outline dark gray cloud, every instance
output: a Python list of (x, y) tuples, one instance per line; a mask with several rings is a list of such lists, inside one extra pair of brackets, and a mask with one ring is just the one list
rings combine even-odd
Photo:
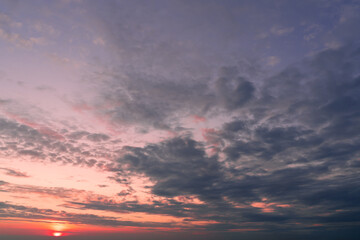
[[(153, 127), (163, 129), (175, 128), (177, 125), (176, 113), (182, 112), (185, 116), (191, 114), (203, 115), (216, 101), (214, 95), (206, 84), (197, 81), (180, 83), (152, 75), (130, 74), (125, 77), (117, 76), (116, 72), (114, 77), (108, 81), (108, 83), (103, 90), (104, 94), (99, 99), (95, 105), (98, 110), (97, 114), (108, 116), (113, 124), (118, 125), (140, 125)], [(104, 109), (102, 106), (108, 106)]]
[(23, 172), (18, 171), (13, 169), (7, 168), (0, 168), (0, 170), (4, 170), (6, 175), (17, 177), (29, 177), (28, 174), (27, 174)]
[(0, 180), (0, 185), (4, 185), (8, 183), (7, 182)]
[[(223, 76), (215, 85), (219, 92), (212, 96), (222, 96), (220, 103), (235, 115), (233, 120), (223, 124), (221, 128), (213, 133), (221, 143), (216, 154), (210, 157), (206, 152), (207, 145), (188, 136), (169, 139), (156, 144), (149, 144), (144, 147), (125, 147), (115, 166), (111, 169), (119, 180), (124, 173), (145, 174), (155, 185), (150, 186), (152, 194), (170, 199), (177, 196), (196, 196), (205, 204), (192, 205), (176, 202), (146, 205), (135, 202), (126, 202), (122, 204), (112, 204), (101, 202), (73, 202), (71, 207), (112, 211), (135, 211), (185, 217), (200, 220), (214, 220), (220, 223), (206, 226), (210, 229), (238, 229), (237, 224), (243, 222), (258, 222), (266, 229), (274, 229), (300, 222), (304, 229), (306, 225), (335, 223), (341, 226), (348, 222), (355, 224), (358, 220), (357, 213), (359, 209), (356, 201), (359, 197), (359, 179), (357, 171), (359, 153), (360, 133), (358, 128), (360, 103), (359, 64), (360, 52), (355, 44), (341, 48), (325, 50), (266, 79), (258, 85), (256, 94), (254, 84), (240, 77), (234, 68), (223, 69)], [(237, 90), (242, 85), (247, 91)], [(234, 114), (240, 109), (242, 114)]]
[[(255, 85), (246, 77), (250, 74), (245, 72), (243, 77), (239, 73), (240, 67), (224, 67), (219, 70), (212, 85), (209, 81), (210, 77), (180, 81), (174, 78), (166, 78), (154, 75), (137, 74), (131, 73), (125, 76), (120, 75), (116, 70), (107, 74), (111, 76), (103, 86), (103, 93), (94, 105), (96, 113), (102, 115), (109, 117), (111, 123), (118, 126), (123, 124), (148, 127), (152, 127), (160, 129), (182, 129), (180, 123), (183, 118), (194, 115), (205, 116), (218, 114), (219, 111), (224, 111), (230, 113), (246, 105), (255, 96)], [(100, 75), (99, 78), (104, 78), (104, 75)], [(178, 117), (180, 113), (182, 117)]]
[[(66, 134), (60, 138), (52, 136), (55, 130), (43, 130), (50, 128), (43, 127), (39, 124), (30, 121), (20, 120), (15, 117), (8, 119), (0, 117), (0, 146), (1, 150), (0, 155), (8, 157), (32, 158), (39, 161), (60, 162), (66, 164), (70, 164), (91, 167), (96, 166), (100, 166), (113, 154), (107, 148), (106, 144), (110, 138), (108, 135), (101, 133), (92, 133), (85, 131), (70, 131), (62, 129)], [(101, 146), (94, 146), (101, 143)]]
[(245, 121), (241, 120), (235, 120), (231, 122), (229, 122), (224, 124), (223, 128), (225, 132), (230, 133), (235, 133), (241, 130), (246, 130), (246, 127), (247, 123)]
[[(327, 51), (317, 55), (324, 60), (310, 61), (305, 72), (296, 66), (287, 68), (278, 75), (262, 80), (258, 79), (267, 72), (261, 66), (265, 57), (273, 57), (283, 60), (277, 70), (284, 68), (291, 62), (297, 61), (307, 55), (318, 53), (333, 42), (339, 42), (337, 47), (344, 46), (350, 42), (357, 41), (355, 24), (358, 16), (353, 9), (358, 9), (358, 3), (354, 2), (345, 3), (333, 1), (290, 3), (279, 1), (272, 3), (265, 1), (256, 2), (246, 1), (241, 2), (227, 1), (223, 2), (211, 1), (207, 4), (200, 2), (175, 1), (170, 3), (159, 1), (153, 4), (124, 3), (111, 0), (108, 4), (95, 4), (87, 6), (96, 20), (92, 19), (92, 24), (104, 37), (113, 56), (117, 60), (115, 64), (108, 64), (104, 71), (94, 77), (96, 81), (100, 80), (103, 93), (92, 105), (96, 105), (97, 113), (109, 117), (111, 122), (118, 125), (128, 124), (143, 125), (163, 129), (176, 129), (179, 116), (187, 116), (191, 114), (206, 115), (213, 108), (221, 111), (210, 112), (214, 115), (224, 113), (221, 108), (231, 111), (243, 110), (246, 105), (253, 104), (257, 97), (261, 97), (264, 105), (255, 103), (257, 108), (252, 109), (252, 114), (261, 114), (269, 116), (264, 109), (284, 107), (286, 101), (276, 101), (287, 98), (293, 105), (291, 109), (300, 116), (303, 104), (316, 106), (322, 96), (315, 97), (314, 86), (318, 89), (326, 76), (319, 72), (315, 64), (326, 64), (326, 60), (342, 51), (338, 51), (333, 46), (333, 52)], [(337, 35), (343, 36), (348, 35), (347, 40), (337, 38)], [(306, 100), (304, 93), (312, 98)], [(168, 7), (171, 11), (161, 11)], [(344, 29), (344, 33), (340, 33), (338, 29)], [(320, 80), (310, 79), (309, 75)], [(337, 58), (339, 65), (342, 57)]]
[(110, 139), (111, 138), (107, 135), (102, 133), (90, 133), (86, 131), (75, 131), (77, 132), (72, 132), (67, 135), (68, 138), (74, 140), (79, 140), (84, 138), (85, 136), (86, 138), (86, 139), (93, 142), (97, 142), (106, 141)]
[(109, 136), (105, 134), (101, 134), (97, 133), (98, 134), (89, 134), (87, 137), (87, 139), (91, 141), (96, 142), (106, 141), (110, 139), (110, 137)]
[(220, 76), (217, 80), (215, 84), (215, 88), (219, 98), (219, 100), (227, 109), (232, 110), (236, 109), (242, 106), (246, 103), (253, 97), (255, 89), (254, 85), (249, 81), (243, 77), (239, 76), (236, 68), (223, 68), (220, 74)]
[[(211, 73), (195, 79), (177, 79), (177, 77), (168, 77), (140, 72), (122, 72), (116, 69), (108, 70), (106, 74), (95, 76), (96, 79), (100, 78), (104, 84), (102, 85), (103, 93), (94, 104), (98, 114), (108, 116), (111, 122), (118, 125), (127, 124), (150, 126), (157, 128), (174, 129), (179, 126), (179, 114), (184, 117), (194, 114), (202, 116), (213, 116), (217, 114), (228, 114), (241, 110), (253, 115), (257, 121), (273, 115), (268, 121), (293, 121), (297, 118), (309, 127), (322, 126), (331, 118), (337, 126), (345, 128), (343, 133), (334, 132), (333, 134), (340, 134), (353, 133), (345, 127), (353, 124), (352, 116), (346, 117), (347, 124), (341, 114), (351, 115), (358, 103), (357, 90), (359, 80), (358, 65), (359, 56), (357, 44), (349, 44), (337, 49), (328, 49), (320, 52), (300, 63), (291, 65), (273, 76), (260, 79), (264, 75), (261, 68), (253, 64), (259, 73), (257, 75), (243, 66), (218, 67)], [(332, 131), (328, 129), (328, 135)]]
[[(203, 146), (191, 139), (178, 137), (158, 144), (150, 145), (144, 148), (125, 147), (128, 153), (118, 160), (119, 168), (123, 165), (127, 165), (129, 171), (140, 173), (144, 173), (156, 182), (152, 189), (153, 193), (162, 196), (174, 196), (192, 194), (199, 194), (199, 191), (208, 192), (210, 198), (212, 186), (221, 175), (221, 167), (216, 158), (217, 157), (207, 157), (204, 150)], [(216, 193), (211, 197), (217, 198)]]

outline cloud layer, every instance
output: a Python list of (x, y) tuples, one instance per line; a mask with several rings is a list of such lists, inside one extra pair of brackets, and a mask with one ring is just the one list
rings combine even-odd
[[(355, 239), (360, 219), (360, 177), (360, 47), (358, 29), (359, 1), (304, 1), (300, 2), (268, 1), (154, 1), (150, 4), (140, 1), (59, 1), (51, 3), (0, 2), (0, 64), (0, 183), (0, 235), (8, 234), (7, 226), (21, 224), (27, 225), (42, 223), (50, 228), (54, 222), (61, 223), (70, 240), (80, 227), (100, 229), (98, 233), (105, 239), (124, 236), (140, 239), (161, 239), (168, 236), (176, 240), (175, 232), (187, 239)], [(137, 232), (128, 236), (126, 230)]]

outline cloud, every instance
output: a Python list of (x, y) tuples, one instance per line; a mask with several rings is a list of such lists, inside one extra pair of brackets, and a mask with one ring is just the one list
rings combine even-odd
[(10, 176), (19, 177), (29, 177), (26, 173), (18, 171), (13, 169), (7, 168), (0, 168), (0, 170), (4, 170), (6, 175)]
[(4, 185), (8, 183), (7, 182), (0, 180), (0, 185)]
[(67, 137), (70, 139), (75, 140), (79, 140), (84, 138), (85, 136), (86, 138), (86, 139), (92, 142), (100, 142), (109, 140), (111, 138), (107, 135), (102, 133), (90, 133), (86, 131), (75, 131), (77, 132), (72, 132), (68, 133)]
[[(180, 82), (172, 78), (167, 78), (137, 73), (121, 74), (116, 70), (112, 70), (101, 76), (95, 76), (95, 78), (100, 78), (103, 82), (102, 86), (98, 87), (102, 89), (102, 94), (92, 103), (88, 109), (105, 121), (116, 127), (135, 126), (146, 128), (152, 128), (166, 130), (173, 130), (182, 129), (181, 125), (184, 119), (193, 116), (201, 116), (205, 118), (223, 111), (235, 111), (247, 104), (254, 98), (255, 92), (255, 85), (248, 79), (248, 75), (251, 75), (250, 70), (241, 77), (238, 67), (223, 67), (219, 69), (218, 77), (213, 80), (213, 84), (200, 79), (192, 82), (188, 81)], [(246, 66), (241, 66), (240, 70)]]
[(0, 14), (0, 38), (1, 38), (7, 41), (22, 47), (32, 47), (33, 45), (37, 45), (42, 44), (46, 41), (43, 38), (39, 37), (33, 37), (25, 38), (19, 34), (17, 33), (12, 32), (13, 29), (19, 29), (21, 28), (23, 24), (19, 22), (13, 21), (8, 15), (1, 13)]
[(111, 217), (100, 216), (92, 214), (82, 214), (70, 213), (63, 211), (56, 211), (49, 209), (42, 209), (13, 204), (4, 202), (0, 202), (0, 215), (3, 219), (10, 218), (30, 219), (35, 220), (37, 219), (51, 222), (51, 220), (62, 221), (70, 222), (74, 224), (85, 224), (116, 227), (117, 226), (123, 226), (146, 227), (168, 227), (172, 224), (164, 223), (159, 223), (145, 222), (143, 223), (130, 221), (118, 220), (117, 218)]
[(273, 66), (277, 65), (280, 61), (280, 58), (276, 56), (271, 56), (267, 58), (267, 63), (266, 63), (267, 65), (272, 67)]
[(96, 142), (106, 141), (110, 139), (110, 137), (105, 134), (89, 134), (87, 137), (87, 139), (91, 141)]
[(37, 23), (32, 26), (28, 27), (27, 24), (20, 22), (15, 21), (12, 17), (4, 13), (0, 13), (0, 38), (17, 46), (25, 48), (31, 48), (37, 45), (43, 45), (47, 43), (47, 41), (44, 37), (36, 35), (27, 36), (27, 30), (33, 29), (37, 31), (37, 33), (45, 33), (53, 36), (56, 32), (50, 25), (42, 23)]
[[(74, 189), (34, 187), (3, 184), (3, 189), (12, 192), (23, 192), (60, 198), (65, 202), (63, 206), (71, 209), (108, 211), (118, 213), (140, 212), (185, 218), (195, 221), (216, 221), (204, 225), (204, 229), (229, 231), (235, 229), (242, 229), (241, 222), (257, 222), (262, 229), (273, 229), (291, 225), (295, 221), (300, 222), (302, 227), (315, 222), (323, 224), (336, 221), (339, 225), (346, 221), (352, 223), (357, 219), (335, 211), (357, 212), (356, 201), (359, 178), (357, 174), (359, 151), (358, 147), (360, 130), (357, 126), (359, 119), (359, 48), (354, 45), (340, 48), (325, 50), (266, 78), (253, 80), (250, 74), (242, 74), (241, 67), (223, 67), (211, 81), (197, 84), (169, 82), (165, 79), (134, 77), (122, 81), (112, 77), (104, 86), (102, 94), (88, 111), (107, 116), (115, 123), (125, 123), (137, 126), (151, 126), (164, 129), (171, 129), (171, 124), (183, 127), (175, 118), (180, 112), (184, 116), (206, 116), (207, 122), (211, 122), (211, 117), (225, 113), (230, 115), (203, 131), (204, 135), (199, 137), (191, 133), (192, 129), (182, 130), (184, 134), (173, 135), (158, 142), (146, 143), (142, 146), (118, 146), (106, 133), (68, 129), (62, 132), (63, 140), (49, 136), (48, 132), (40, 131), (40, 125), (18, 118), (0, 118), (0, 133), (3, 139), (2, 152), (12, 156), (26, 156), (91, 167), (97, 167), (110, 174), (120, 184), (129, 184), (127, 178), (133, 176), (143, 176), (151, 181), (147, 187), (150, 202), (130, 201), (125, 198), (131, 191), (120, 188), (112, 198), (97, 195), (91, 198), (89, 192)], [(102, 224), (128, 224), (113, 219)], [(185, 198), (194, 198), (200, 202), (186, 202)], [(216, 147), (216, 151), (208, 155), (208, 149)], [(115, 152), (108, 150), (115, 146), (119, 150)], [(96, 219), (87, 220), (83, 220), (97, 224)], [(113, 200), (124, 198), (122, 202)]]
[(3, 13), (0, 13), (0, 24), (3, 25), (7, 26), (7, 25), (11, 27), (21, 28), (22, 27), (22, 23), (14, 21), (7, 15)]
[(36, 22), (36, 23), (32, 25), (32, 28), (38, 32), (41, 33), (51, 36), (57, 36), (59, 33), (54, 27), (48, 24), (41, 22)]
[[(112, 192), (113, 196), (105, 196), (87, 190), (12, 184), (0, 180), (1, 190), (5, 192), (55, 198), (62, 204), (56, 207), (74, 210), (77, 214), (17, 205), (6, 202), (0, 203), (2, 217), (17, 217), (25, 219), (59, 219), (76, 223), (112, 226), (163, 227), (227, 232), (248, 231), (310, 232), (316, 229), (352, 229), (359, 221), (359, 200), (360, 134), (360, 48), (357, 41), (358, 13), (352, 4), (342, 8), (334, 2), (323, 1), (318, 5), (311, 1), (303, 1), (295, 5), (283, 2), (259, 3), (228, 1), (222, 2), (210, 1), (206, 4), (191, 1), (157, 2), (140, 5), (136, 2), (110, 1), (106, 3), (94, 2), (70, 9), (81, 12), (75, 19), (86, 23), (80, 39), (71, 34), (72, 42), (81, 42), (82, 37), (100, 52), (109, 64), (103, 69), (98, 63), (85, 78), (85, 84), (92, 84), (92, 92), (88, 93), (82, 85), (78, 90), (86, 99), (67, 101), (75, 114), (82, 114), (80, 121), (92, 117), (105, 126), (87, 126), (52, 118), (55, 127), (32, 119), (31, 114), (27, 118), (6, 111), (10, 101), (0, 99), (4, 114), (0, 119), (0, 155), (5, 159), (19, 159), (97, 168), (113, 183), (95, 182), (94, 186), (101, 192)], [(22, 26), (5, 15), (0, 15), (0, 37), (19, 45), (35, 46), (39, 40), (27, 38), (20, 34)], [(117, 216), (134, 213), (170, 216), (176, 218), (179, 222), (158, 223), (125, 221), (119, 218), (90, 214), (98, 211)], [(32, 26), (38, 33), (57, 34), (50, 24)], [(27, 174), (9, 168), (1, 168), (4, 174), (24, 178)], [(131, 178), (145, 180), (146, 186), (135, 196), (137, 183), (131, 182)], [(71, 60), (51, 53), (52, 60), (67, 64), (76, 63)], [(273, 36), (253, 42), (253, 37), (265, 32)], [(306, 54), (307, 58), (286, 66), (287, 61)], [(305, 29), (300, 41), (294, 41), (301, 26)], [(86, 45), (81, 46), (81, 53), (91, 52)], [(256, 60), (238, 59), (250, 55)], [(259, 63), (275, 67), (262, 69)], [(330, 13), (312, 17), (314, 12)], [(114, 138), (122, 133), (123, 142)], [(283, 55), (277, 56), (277, 49), (283, 50)], [(104, 127), (115, 131), (100, 131)]]
[(104, 196), (95, 194), (92, 192), (70, 188), (54, 187), (46, 187), (21, 184), (16, 184), (8, 183), (2, 188), (8, 192), (16, 193), (29, 194), (37, 194), (42, 196), (49, 197), (64, 199), (69, 199), (76, 200), (90, 197), (91, 196), (95, 198), (96, 199), (100, 198), (104, 198)]
[[(1, 146), (2, 148), (1, 155), (8, 157), (14, 157), (31, 158), (32, 160), (54, 162), (92, 167), (102, 166), (112, 154), (110, 151), (106, 150), (107, 146), (106, 142), (111, 139), (107, 134), (101, 133), (93, 133), (85, 131), (72, 131), (66, 130), (60, 133), (58, 131), (44, 125), (33, 122), (10, 114), (10, 118), (0, 118), (0, 135), (4, 141)], [(101, 144), (101, 146), (94, 146), (97, 144)]]
[(173, 126), (176, 121), (175, 115), (182, 111), (187, 116), (191, 114), (202, 115), (210, 106), (213, 99), (207, 86), (201, 83), (187, 84), (178, 83), (164, 79), (159, 80), (152, 76), (142, 76), (130, 75), (120, 81), (115, 78), (110, 80), (104, 89), (104, 93), (95, 104), (95, 113), (101, 116), (106, 116), (112, 124), (119, 126), (124, 125), (140, 125), (153, 127), (161, 129), (168, 129)]
[(280, 36), (286, 35), (294, 31), (294, 27), (285, 27), (273, 26), (270, 31), (271, 33), (275, 35)]
[[(161, 143), (157, 145), (150, 145), (144, 148), (125, 147), (127, 154), (118, 159), (119, 167), (123, 166), (127, 166), (127, 170), (139, 173), (144, 173), (153, 180), (155, 184), (152, 189), (153, 193), (162, 196), (174, 196), (191, 194), (199, 194), (203, 191), (205, 196), (207, 194), (212, 195), (211, 191), (211, 187), (221, 175), (220, 170), (220, 166), (215, 157), (211, 158), (207, 157), (203, 147), (198, 143), (192, 139), (179, 137)], [(211, 197), (218, 198), (215, 194)]]
[(216, 90), (218, 94), (220, 100), (228, 110), (233, 110), (243, 106), (246, 103), (253, 97), (255, 90), (254, 85), (249, 81), (243, 77), (237, 75), (237, 68), (222, 68), (221, 73), (219, 78), (216, 82)]
[[(217, 81), (218, 96), (222, 96), (221, 103), (230, 112), (241, 108), (241, 113), (212, 132), (212, 139), (218, 139), (220, 143), (215, 155), (210, 156), (205, 152), (212, 142), (201, 142), (189, 136), (179, 136), (142, 147), (124, 147), (115, 167), (111, 169), (120, 179), (124, 172), (132, 174), (143, 174), (150, 179), (153, 184), (150, 188), (153, 195), (173, 200), (180, 196), (195, 196), (204, 203), (187, 207), (180, 202), (174, 202), (160, 205), (155, 209), (149, 205), (138, 203), (111, 204), (102, 202), (71, 202), (76, 208), (115, 211), (138, 211), (177, 216), (190, 217), (197, 220), (213, 220), (222, 224), (207, 227), (229, 229), (238, 228), (233, 225), (226, 225), (227, 220), (234, 224), (244, 221), (261, 223), (265, 229), (268, 222), (279, 227), (297, 221), (304, 225), (313, 223), (315, 218), (323, 224), (333, 221), (339, 224), (349, 221), (355, 223), (358, 218), (339, 214), (333, 210), (350, 212), (357, 211), (356, 200), (359, 194), (357, 190), (359, 178), (355, 168), (359, 154), (359, 130), (356, 126), (359, 119), (360, 94), (359, 73), (359, 52), (357, 47), (348, 46), (337, 49), (328, 49), (300, 63), (290, 66), (279, 73), (265, 79), (256, 89), (258, 94), (255, 98), (255, 88), (252, 83), (238, 76), (237, 70), (233, 68), (223, 69), (223, 78)], [(248, 85), (248, 91), (236, 90), (243, 84)]]

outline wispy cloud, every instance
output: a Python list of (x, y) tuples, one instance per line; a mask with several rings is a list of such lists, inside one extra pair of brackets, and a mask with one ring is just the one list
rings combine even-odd
[(13, 169), (5, 168), (0, 168), (0, 170), (3, 170), (4, 171), (6, 175), (17, 177), (29, 177), (26, 173), (18, 171)]

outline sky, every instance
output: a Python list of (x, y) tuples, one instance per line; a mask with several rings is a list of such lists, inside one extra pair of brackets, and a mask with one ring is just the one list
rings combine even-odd
[(356, 240), (360, 237), (360, 1), (356, 0), (116, 0), (31, 0), (0, 0), (0, 239), (13, 240), (88, 239), (92, 240), (211, 239)]

